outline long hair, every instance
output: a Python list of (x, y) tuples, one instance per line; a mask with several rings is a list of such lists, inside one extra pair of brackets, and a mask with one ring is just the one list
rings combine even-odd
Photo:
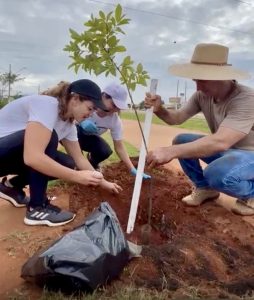
[[(41, 93), (41, 95), (45, 95), (50, 96), (57, 98), (57, 99), (59, 103), (59, 117), (64, 121), (68, 120), (67, 119), (66, 116), (68, 108), (68, 104), (71, 97), (71, 92), (70, 94), (69, 89), (70, 83), (65, 81), (60, 81), (57, 85), (50, 88), (49, 88)], [(69, 118), (68, 121), (73, 122), (73, 118)]]

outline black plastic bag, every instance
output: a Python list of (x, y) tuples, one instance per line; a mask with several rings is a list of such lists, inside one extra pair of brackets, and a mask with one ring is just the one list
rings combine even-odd
[(29, 281), (33, 281), (42, 286), (46, 285), (49, 289), (60, 290), (71, 293), (80, 290), (93, 290), (117, 277), (121, 272), (129, 259), (129, 250), (128, 245), (115, 213), (107, 202), (103, 202), (94, 212), (87, 217), (82, 225), (62, 237), (56, 241), (45, 250), (32, 256), (22, 267), (21, 277)]

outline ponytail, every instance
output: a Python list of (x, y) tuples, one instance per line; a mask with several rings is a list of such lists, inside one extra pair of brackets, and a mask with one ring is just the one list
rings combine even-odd
[[(60, 81), (57, 85), (52, 87), (53, 88), (49, 88), (41, 93), (41, 95), (45, 95), (50, 96), (57, 98), (57, 99), (59, 103), (59, 115), (62, 120), (67, 121), (66, 116), (68, 103), (70, 99), (70, 95), (71, 96), (69, 92), (70, 83), (65, 81)], [(72, 120), (74, 119), (69, 119), (70, 122), (74, 121)]]

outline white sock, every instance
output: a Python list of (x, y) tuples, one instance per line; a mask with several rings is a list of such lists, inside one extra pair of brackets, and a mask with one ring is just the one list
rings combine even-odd
[(14, 187), (10, 182), (8, 179), (4, 182), (4, 185), (7, 187), (13, 188)]

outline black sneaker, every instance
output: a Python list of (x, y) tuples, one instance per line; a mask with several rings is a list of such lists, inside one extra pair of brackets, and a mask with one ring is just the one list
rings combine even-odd
[(76, 215), (73, 213), (67, 211), (63, 211), (59, 208), (49, 203), (47, 203), (44, 207), (28, 208), (26, 215), (24, 219), (24, 223), (27, 225), (39, 225), (56, 226), (60, 226), (66, 224), (70, 222), (74, 219)]
[(89, 151), (87, 154), (87, 159), (91, 165), (92, 165), (95, 170), (101, 172), (99, 171), (100, 169), (100, 165), (99, 164), (95, 165), (92, 163), (91, 154)]
[(7, 179), (7, 177), (4, 177), (0, 183), (0, 198), (2, 198), (8, 201), (16, 207), (26, 207), (30, 200), (30, 198), (26, 196), (25, 192), (21, 189), (20, 189), (13, 187), (9, 187), (5, 185), (5, 183)]

